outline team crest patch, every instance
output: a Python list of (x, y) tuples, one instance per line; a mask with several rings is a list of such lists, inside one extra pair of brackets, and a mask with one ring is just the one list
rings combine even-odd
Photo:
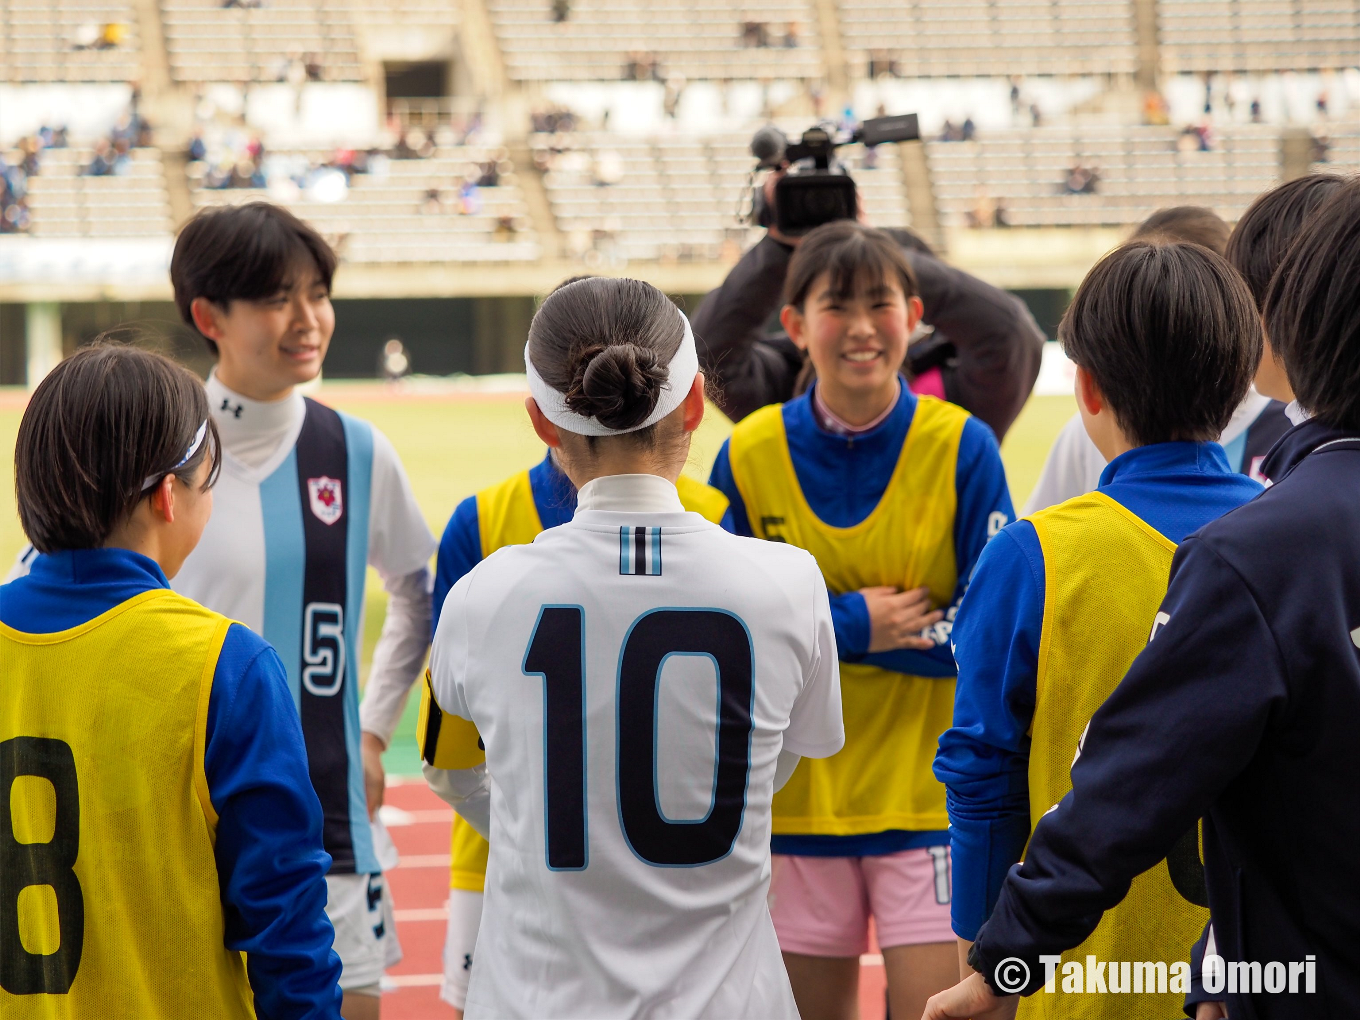
[(308, 479), (307, 483), (311, 510), (318, 519), (327, 525), (332, 525), (340, 519), (343, 513), (343, 499), (341, 481), (323, 476), (321, 477)]

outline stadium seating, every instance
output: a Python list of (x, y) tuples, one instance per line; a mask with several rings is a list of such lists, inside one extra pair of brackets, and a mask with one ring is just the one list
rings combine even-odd
[(169, 236), (172, 226), (164, 172), (158, 149), (132, 149), (126, 174), (93, 177), (78, 175), (81, 168), (89, 164), (93, 154), (86, 149), (46, 149), (42, 154), (41, 173), (28, 179), (28, 202), (32, 217), (32, 234), (45, 237), (108, 237)]
[(1353, 174), (1360, 170), (1360, 124), (1355, 124), (1345, 128), (1331, 132), (1327, 137), (1328, 151), (1326, 160), (1315, 164), (1314, 170)]
[[(683, 75), (691, 79), (729, 79), (736, 76), (769, 79), (809, 79), (823, 77), (815, 8), (809, 0), (743, 0), (738, 5), (719, 0), (570, 0), (567, 20), (554, 21), (552, 0), (487, 0), (509, 76), (518, 80), (618, 80), (632, 54), (655, 54), (658, 76)], [(743, 25), (765, 25), (768, 45), (743, 47)], [(789, 24), (796, 26), (797, 46), (784, 45)]]
[[(502, 174), (500, 186), (477, 188), (477, 211), (465, 214), (456, 211), (459, 186), (471, 164), (487, 161), (493, 154), (470, 148), (448, 148), (427, 159), (389, 160), (385, 174), (353, 175), (346, 197), (333, 203), (301, 198), (283, 202), (335, 243), (344, 260), (365, 263), (477, 262), (488, 263), (533, 261), (539, 257), (539, 247), (512, 171)], [(259, 200), (280, 201), (280, 194), (262, 189), (199, 189), (192, 193), (196, 207)], [(426, 206), (431, 188), (440, 192), (442, 210)], [(329, 154), (317, 152), (300, 154), (319, 162)], [(512, 227), (513, 233), (503, 241), (496, 238), (502, 220), (501, 237)]]
[(23, 82), (94, 82), (134, 80), (138, 78), (138, 43), (133, 12), (127, 0), (1, 0), (0, 5), (0, 81)]
[(1158, 0), (1158, 17), (1163, 69), (1167, 72), (1264, 72), (1337, 68), (1355, 65), (1360, 58), (1360, 6), (1352, 0)]
[[(731, 256), (734, 244), (738, 252), (758, 237), (758, 232), (737, 222), (736, 210), (749, 188), (748, 176), (753, 165), (746, 135), (721, 135), (709, 139), (679, 138), (629, 140), (592, 133), (574, 136), (574, 147), (556, 155), (544, 180), (554, 215), (573, 255), (594, 251), (626, 261), (702, 260)], [(841, 155), (852, 168), (871, 220), (881, 226), (908, 226), (905, 190), (895, 146), (880, 146), (874, 169), (864, 169), (862, 146), (842, 148)]]
[[(931, 142), (926, 146), (941, 222), (956, 227), (969, 225), (969, 215), (980, 197), (1004, 204), (1010, 226), (1115, 226), (1136, 224), (1158, 207), (1187, 204), (1207, 205), (1232, 222), (1259, 192), (1279, 182), (1279, 144), (1276, 130), (1264, 127), (1237, 127), (1221, 133), (1212, 151), (1179, 151), (1180, 133), (1170, 128), (1111, 126), (1084, 128), (1057, 127), (994, 133), (974, 142)], [(1094, 194), (1067, 194), (1061, 185), (1076, 164), (1098, 171)]]
[(305, 63), (314, 63), (314, 75), (325, 81), (358, 81), (363, 79), (350, 7), (323, 0), (271, 0), (263, 6), (247, 8), (224, 8), (219, 0), (161, 0), (162, 18), (172, 73), (177, 80), (210, 82), (294, 80), (305, 76)]
[(1020, 0), (992, 3), (981, 0), (918, 0), (910, 4), (892, 0), (838, 0), (842, 38), (853, 70), (860, 76), (867, 75), (870, 56), (882, 53), (895, 62), (897, 73), (903, 77), (1083, 74), (1132, 73), (1137, 65), (1132, 3), (1127, 0), (1055, 0), (1043, 3)]

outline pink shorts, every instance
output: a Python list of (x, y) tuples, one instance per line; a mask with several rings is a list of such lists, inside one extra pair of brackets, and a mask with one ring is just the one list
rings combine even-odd
[(869, 948), (868, 921), (872, 915), (880, 948), (955, 941), (950, 922), (950, 870), (948, 846), (938, 846), (867, 857), (822, 857), (774, 855), (769, 904), (781, 951), (820, 957), (847, 957), (863, 955)]

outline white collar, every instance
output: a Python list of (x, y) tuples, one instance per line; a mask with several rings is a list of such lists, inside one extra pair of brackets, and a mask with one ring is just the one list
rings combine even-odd
[(280, 452), (291, 446), (301, 428), (305, 413), (304, 399), (296, 388), (285, 398), (269, 402), (254, 400), (235, 392), (220, 381), (214, 371), (208, 378), (205, 388), (209, 399), (210, 411), (217, 425), (224, 451), (250, 470), (277, 467), (273, 462)]
[(1297, 399), (1290, 402), (1285, 409), (1285, 413), (1293, 425), (1297, 426), (1302, 424), (1312, 418), (1313, 413), (1303, 408), (1302, 408)]
[(650, 474), (619, 474), (598, 477), (582, 486), (577, 495), (577, 511), (639, 512), (644, 513), (685, 513), (674, 484), (662, 477)]

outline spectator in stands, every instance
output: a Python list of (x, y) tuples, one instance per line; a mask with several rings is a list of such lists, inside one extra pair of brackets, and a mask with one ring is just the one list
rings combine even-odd
[(190, 161), (198, 162), (204, 160), (207, 154), (207, 148), (203, 138), (202, 131), (196, 129), (189, 143), (187, 150), (187, 156)]
[(27, 179), (28, 175), (23, 166), (9, 164), (0, 154), (0, 233), (18, 233), (26, 231), (29, 225), (29, 215), (26, 203)]
[(961, 141), (973, 141), (976, 130), (976, 126), (971, 116), (967, 116), (960, 129)]
[(307, 81), (317, 82), (324, 79), (324, 69), (321, 60), (321, 55), (315, 52), (304, 53), (303, 66)]
[[(1020, 299), (938, 260), (924, 240), (907, 230), (887, 230), (904, 249), (918, 281), (928, 331), (910, 346), (903, 369), (915, 390), (948, 399), (970, 411), (1003, 437), (1028, 397), (1036, 379), (1045, 337)], [(718, 391), (717, 404), (734, 421), (767, 404), (788, 400), (808, 384), (803, 355), (784, 333), (769, 328), (771, 317), (779, 311), (783, 286), (798, 238), (788, 238), (774, 228), (741, 258), (720, 287), (705, 298), (692, 320), (703, 369)], [(775, 174), (766, 183), (766, 200), (773, 209)]]
[(1099, 173), (1098, 168), (1086, 166), (1079, 161), (1073, 163), (1062, 184), (1062, 190), (1068, 194), (1096, 194), (1099, 179)]
[(743, 48), (762, 48), (769, 45), (768, 28), (767, 23), (755, 21), (747, 21), (742, 23), (741, 41)]
[(1031, 126), (1036, 128), (1041, 126), (1043, 118), (1041, 110), (1036, 101), (1029, 104), (1029, 110), (1031, 121)]
[(562, 23), (567, 21), (570, 16), (570, 0), (553, 0), (552, 7), (552, 15), (554, 23)]
[(795, 21), (788, 22), (783, 38), (783, 47), (787, 49), (797, 48), (800, 46), (801, 30), (799, 23)]
[(1250, 105), (1250, 118), (1252, 123), (1257, 124), (1263, 121), (1262, 108), (1259, 98), (1253, 98)]
[(116, 157), (108, 140), (102, 139), (95, 144), (94, 154), (90, 162), (83, 171), (83, 175), (96, 177), (109, 175), (113, 174)]

